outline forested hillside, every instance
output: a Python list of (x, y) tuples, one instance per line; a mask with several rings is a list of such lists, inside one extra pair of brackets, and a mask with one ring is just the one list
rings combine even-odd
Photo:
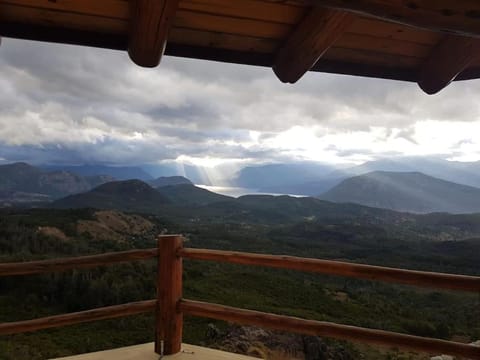
[[(72, 256), (155, 246), (157, 233), (184, 233), (187, 246), (251, 251), (334, 259), (407, 268), (471, 274), (479, 274), (480, 250), (479, 221), (474, 217), (420, 217), (410, 230), (408, 238), (396, 230), (394, 222), (352, 222), (349, 216), (343, 218), (339, 213), (327, 220), (284, 221), (278, 224), (227, 222), (222, 223), (174, 221), (166, 214), (162, 216), (126, 214), (116, 211), (76, 210), (36, 210), (25, 211), (3, 210), (0, 215), (0, 261), (21, 261), (33, 259)], [(185, 261), (185, 297), (236, 306), (335, 322), (449, 339), (477, 340), (480, 336), (478, 296), (459, 293), (441, 292), (350, 279), (209, 263)], [(155, 298), (155, 261), (146, 261), (48, 275), (0, 278), (0, 321), (12, 321), (138, 300)], [(151, 341), (153, 337), (153, 316), (137, 316), (126, 318), (0, 338), (0, 359), (41, 359)], [(232, 344), (232, 334), (248, 331), (234, 326), (202, 319), (188, 318), (183, 339), (188, 342), (240, 351), (241, 344)], [(316, 341), (335, 359), (425, 359), (420, 355), (392, 352), (325, 339)], [(298, 338), (274, 333), (270, 337), (291, 341), (288, 349), (298, 349)], [(434, 231), (441, 224), (446, 241), (434, 241)], [(461, 234), (456, 227), (459, 223), (470, 224), (468, 235)], [(270, 343), (271, 351), (281, 352), (285, 350)]]

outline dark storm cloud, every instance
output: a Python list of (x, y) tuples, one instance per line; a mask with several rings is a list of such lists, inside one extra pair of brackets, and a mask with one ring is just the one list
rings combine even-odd
[[(114, 140), (108, 140), (98, 143), (83, 143), (79, 144), (51, 145), (36, 146), (32, 145), (10, 146), (0, 146), (1, 156), (12, 161), (26, 161), (38, 164), (52, 163), (65, 164), (102, 163), (108, 164), (129, 163), (139, 163), (144, 159), (152, 161), (172, 154), (167, 150), (157, 146), (154, 147), (146, 145), (120, 143)], [(145, 152), (143, 156), (138, 155), (143, 152)]]

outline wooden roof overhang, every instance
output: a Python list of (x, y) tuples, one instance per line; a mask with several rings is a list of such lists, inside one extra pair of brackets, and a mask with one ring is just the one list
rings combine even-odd
[(163, 54), (227, 62), (271, 67), (282, 82), (295, 83), (309, 70), (416, 82), (427, 94), (435, 94), (454, 80), (480, 78), (480, 0), (221, 0), (0, 0), (0, 36), (126, 50), (137, 65), (151, 67), (158, 65)]

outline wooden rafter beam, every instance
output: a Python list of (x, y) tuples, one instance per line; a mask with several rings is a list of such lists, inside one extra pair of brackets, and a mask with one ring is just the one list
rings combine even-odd
[(465, 36), (480, 37), (480, 1), (470, 0), (413, 0), (407, 1), (391, 0), (306, 0), (304, 1), (309, 4), (347, 11), (378, 18), (388, 21), (421, 28), (433, 31), (442, 32)]
[(420, 70), (418, 84), (422, 90), (429, 94), (435, 94), (447, 86), (463, 71), (468, 68), (473, 61), (480, 58), (480, 39), (448, 35), (434, 48)]
[(313, 67), (322, 56), (335, 42), (345, 31), (353, 21), (354, 16), (342, 11), (320, 8), (313, 8), (306, 16), (297, 27), (280, 49), (277, 54), (274, 62), (273, 69), (275, 73), (282, 82), (294, 83), (300, 79), (303, 75)]
[(159, 64), (166, 45), (169, 30), (173, 22), (178, 6), (179, 0), (134, 0), (132, 3), (132, 12), (128, 51), (130, 58), (138, 65), (145, 67), (154, 67)]

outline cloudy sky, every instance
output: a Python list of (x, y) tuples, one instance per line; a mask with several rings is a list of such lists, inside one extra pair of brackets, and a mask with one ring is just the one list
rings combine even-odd
[(309, 73), (296, 85), (286, 85), (279, 82), (270, 69), (166, 57), (157, 69), (145, 69), (135, 66), (123, 52), (4, 39), (0, 48), (0, 157), (2, 161), (26, 161), (38, 164), (55, 163), (75, 164), (94, 163), (130, 165), (175, 161), (210, 166), (221, 164), (243, 164), (301, 160), (313, 160), (338, 163), (357, 163), (381, 157), (428, 155), (464, 161), (480, 160), (480, 81), (455, 83), (436, 96), (426, 96), (415, 84), (326, 74)]

